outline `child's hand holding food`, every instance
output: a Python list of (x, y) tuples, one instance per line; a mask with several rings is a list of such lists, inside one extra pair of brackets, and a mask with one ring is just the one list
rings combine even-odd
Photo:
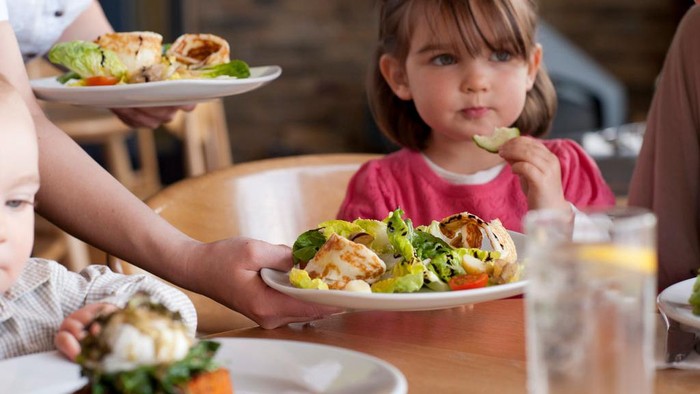
[[(66, 317), (62, 323), (56, 336), (54, 342), (58, 350), (62, 352), (69, 360), (74, 360), (81, 350), (80, 341), (88, 334), (87, 330), (90, 324), (97, 316), (115, 311), (118, 309), (115, 305), (103, 303), (90, 304), (78, 310)], [(90, 330), (99, 330), (98, 326), (93, 326)], [(97, 332), (91, 332), (91, 334), (96, 336)]]
[(522, 188), (527, 197), (529, 209), (565, 209), (569, 207), (569, 203), (565, 200), (562, 186), (560, 162), (557, 157), (540, 141), (534, 138), (526, 137), (520, 137), (509, 140), (500, 147), (498, 154), (504, 159), (511, 164), (512, 172), (520, 177)]

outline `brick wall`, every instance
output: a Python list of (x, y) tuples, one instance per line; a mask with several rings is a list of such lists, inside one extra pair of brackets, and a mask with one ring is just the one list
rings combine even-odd
[[(235, 161), (244, 161), (273, 156), (303, 153), (376, 150), (382, 147), (379, 136), (368, 129), (369, 121), (364, 98), (364, 80), (376, 33), (374, 0), (197, 0), (189, 3), (189, 29), (218, 34), (230, 40), (233, 56), (246, 60), (252, 65), (279, 64), (283, 69), (283, 74), (278, 80), (256, 91), (225, 99)], [(679, 9), (688, 3), (653, 0), (539, 0), (542, 17), (591, 55), (598, 62), (626, 85), (630, 100), (630, 120), (643, 120), (653, 91), (653, 81), (659, 70), (679, 16)]]

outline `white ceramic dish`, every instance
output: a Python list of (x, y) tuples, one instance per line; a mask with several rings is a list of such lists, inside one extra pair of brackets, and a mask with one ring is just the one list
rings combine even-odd
[(694, 328), (700, 329), (700, 316), (697, 316), (692, 313), (692, 308), (688, 302), (688, 300), (692, 292), (693, 285), (697, 279), (691, 278), (677, 283), (663, 290), (657, 298), (657, 304), (662, 313), (673, 320)]
[(277, 66), (250, 67), (251, 77), (241, 79), (226, 77), (221, 77), (213, 79), (186, 79), (133, 84), (126, 84), (109, 86), (75, 87), (62, 85), (53, 77), (38, 79), (30, 81), (33, 91), (39, 99), (83, 106), (112, 108), (168, 106), (190, 104), (243, 93), (256, 89), (268, 83), (281, 75), (281, 68)]
[[(521, 294), (525, 291), (526, 280), (521, 280), (513, 283), (468, 290), (438, 292), (424, 290), (414, 293), (397, 293), (393, 294), (375, 293), (361, 293), (333, 290), (320, 290), (302, 289), (294, 287), (290, 284), (287, 272), (281, 272), (265, 268), (261, 272), (263, 280), (271, 287), (283, 293), (299, 299), (320, 304), (356, 310), (381, 310), (404, 311), (442, 309), (505, 298)], [(510, 232), (517, 249), (522, 254), (525, 249), (525, 238), (523, 234)]]
[[(212, 340), (222, 343), (215, 358), (230, 372), (235, 394), (258, 393), (379, 393), (403, 394), (407, 392), (407, 383), (403, 373), (387, 362), (366, 354), (337, 347), (293, 341), (237, 338), (217, 338)], [(71, 393), (84, 385), (86, 380), (80, 377), (78, 365), (68, 361), (55, 351), (0, 361), (0, 380), (3, 393), (44, 394)]]

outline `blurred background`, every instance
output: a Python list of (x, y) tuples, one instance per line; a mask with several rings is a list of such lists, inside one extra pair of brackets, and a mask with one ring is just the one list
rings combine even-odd
[[(233, 161), (238, 162), (288, 155), (333, 152), (388, 152), (394, 149), (377, 131), (367, 110), (364, 82), (376, 35), (375, 0), (118, 0), (103, 0), (102, 4), (116, 30), (150, 30), (162, 33), (167, 43), (183, 32), (200, 32), (218, 34), (230, 42), (232, 58), (244, 59), (252, 66), (279, 64), (284, 70), (280, 78), (256, 91), (224, 99)], [(654, 88), (654, 83), (678, 22), (692, 0), (539, 0), (542, 25), (539, 34), (545, 50), (545, 61), (559, 94), (559, 110), (550, 137), (566, 137), (578, 139), (597, 159), (605, 176), (619, 195), (624, 195)], [(178, 140), (165, 135), (158, 138), (158, 152), (162, 183), (168, 184), (182, 177), (181, 148)], [(623, 148), (618, 145), (621, 129), (634, 137)]]

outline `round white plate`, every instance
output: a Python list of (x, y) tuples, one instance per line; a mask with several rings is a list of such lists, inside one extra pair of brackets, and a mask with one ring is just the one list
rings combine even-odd
[[(215, 359), (230, 372), (235, 394), (256, 393), (380, 393), (402, 394), (407, 392), (407, 383), (403, 374), (394, 366), (378, 358), (362, 353), (337, 347), (293, 341), (237, 338), (215, 338), (221, 345)], [(86, 380), (80, 377), (79, 366), (65, 359), (55, 351), (0, 361), (0, 380), (3, 392), (32, 394), (45, 393), (71, 393), (84, 385)]]
[(673, 320), (685, 325), (700, 329), (700, 316), (697, 316), (692, 313), (692, 308), (688, 302), (688, 300), (692, 293), (692, 289), (696, 279), (692, 278), (675, 284), (663, 290), (657, 298), (657, 304), (662, 313)]
[[(436, 292), (425, 289), (414, 293), (362, 293), (333, 290), (300, 289), (292, 286), (289, 281), (288, 273), (265, 268), (261, 272), (263, 281), (271, 287), (292, 297), (306, 301), (332, 306), (357, 310), (373, 310), (406, 311), (442, 309), (505, 298), (521, 294), (525, 291), (526, 280), (521, 280), (513, 283), (466, 290)], [(524, 251), (525, 235), (509, 231), (518, 251)]]
[(66, 86), (58, 82), (55, 77), (43, 78), (30, 81), (33, 91), (39, 99), (83, 106), (112, 108), (127, 107), (143, 107), (168, 106), (190, 104), (243, 93), (259, 88), (280, 76), (282, 69), (278, 66), (250, 67), (251, 76), (247, 78), (241, 78), (221, 77), (213, 79), (187, 79), (151, 82), (147, 83), (84, 87)]

